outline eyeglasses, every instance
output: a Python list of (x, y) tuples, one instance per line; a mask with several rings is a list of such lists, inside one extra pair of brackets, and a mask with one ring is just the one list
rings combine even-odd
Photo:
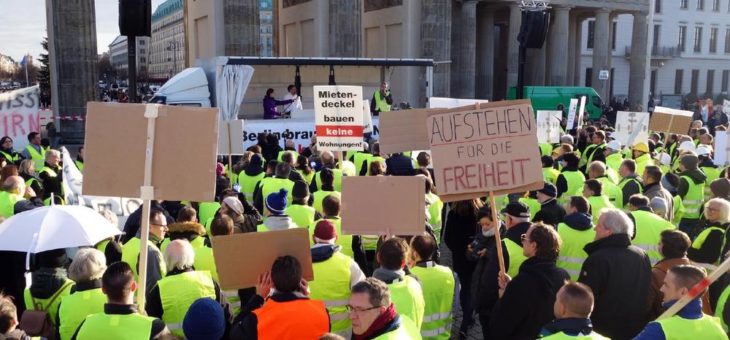
[(347, 305), (345, 306), (349, 314), (350, 313), (360, 313), (376, 309), (382, 307), (380, 306), (376, 306), (369, 308), (364, 309), (360, 309), (356, 307), (349, 305)]
[(167, 225), (163, 225), (159, 224), (150, 223), (150, 226), (155, 226), (160, 227), (166, 229), (169, 227)]

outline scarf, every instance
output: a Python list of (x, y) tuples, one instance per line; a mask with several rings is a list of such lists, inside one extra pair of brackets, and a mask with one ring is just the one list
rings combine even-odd
[(377, 317), (368, 329), (361, 335), (353, 334), (353, 340), (360, 340), (369, 339), (379, 331), (387, 326), (395, 320), (398, 315), (396, 314), (395, 306), (391, 303), (389, 307), (381, 314)]

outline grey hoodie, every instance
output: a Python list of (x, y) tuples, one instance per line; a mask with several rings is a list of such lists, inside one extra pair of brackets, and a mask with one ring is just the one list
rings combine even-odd
[(277, 230), (283, 230), (296, 228), (298, 227), (292, 220), (289, 216), (283, 215), (271, 215), (264, 220), (264, 225), (267, 229), (272, 231)]

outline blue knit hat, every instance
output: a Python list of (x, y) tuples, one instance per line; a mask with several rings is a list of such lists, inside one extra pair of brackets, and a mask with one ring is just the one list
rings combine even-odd
[(267, 196), (266, 201), (266, 208), (270, 211), (275, 215), (282, 215), (287, 206), (288, 201), (287, 200), (288, 191), (282, 188), (279, 192), (272, 193)]
[(193, 303), (188, 310), (184, 318), (182, 327), (185, 336), (187, 340), (220, 339), (224, 336), (226, 324), (225, 323), (224, 312), (220, 304), (211, 298), (200, 298)]

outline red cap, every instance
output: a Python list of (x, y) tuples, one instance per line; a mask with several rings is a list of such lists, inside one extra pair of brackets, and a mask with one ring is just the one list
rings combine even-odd
[(323, 240), (330, 240), (334, 239), (337, 235), (336, 230), (334, 225), (331, 221), (327, 220), (321, 220), (316, 224), (314, 232), (314, 236), (318, 239)]

